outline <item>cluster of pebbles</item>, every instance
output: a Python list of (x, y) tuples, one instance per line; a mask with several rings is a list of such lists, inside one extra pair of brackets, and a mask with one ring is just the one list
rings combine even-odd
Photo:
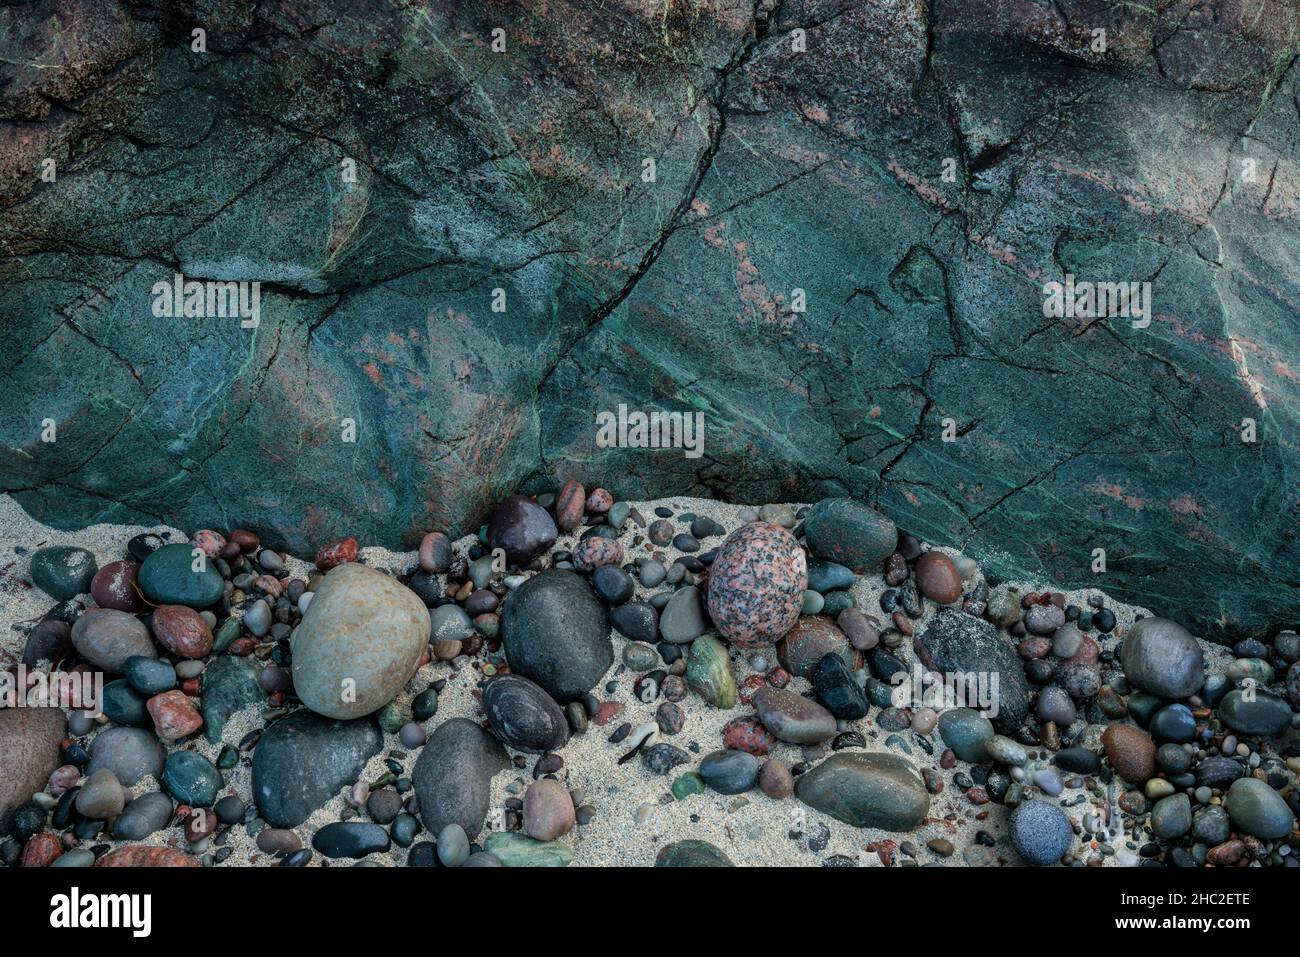
[(1100, 591), (1063, 592), (985, 578), (974, 559), (923, 543), (865, 504), (851, 499), (747, 508), (689, 499), (632, 504), (570, 480), (553, 494), (507, 497), (475, 537), (427, 533), (414, 553), (391, 553), (345, 538), (323, 544), (311, 564), (265, 546), (254, 530), (99, 529), (93, 544), (11, 542), (0, 585), (12, 632), (0, 645), (11, 694), (0, 710), (0, 861), (6, 866), (276, 865), (549, 866), (616, 863), (706, 867), (736, 864), (1297, 866), (1300, 754), (1300, 636), (1288, 630), (1228, 647), (1202, 641), (1175, 623), (1108, 600)]

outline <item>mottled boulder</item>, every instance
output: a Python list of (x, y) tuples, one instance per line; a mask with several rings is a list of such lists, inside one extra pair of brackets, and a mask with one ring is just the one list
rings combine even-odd
[[(0, 363), (9, 402), (0, 430), (0, 484), (42, 519), (72, 528), (100, 520), (168, 521), (191, 530), (227, 513), (304, 556), (334, 537), (411, 548), (427, 528), (474, 532), (506, 493), (553, 490), (581, 464), (581, 480), (628, 498), (701, 492), (754, 502), (854, 497), (937, 545), (959, 546), (996, 576), (1092, 585), (1091, 549), (1108, 549), (1107, 592), (1166, 613), (1205, 635), (1262, 631), (1300, 604), (1293, 473), (1297, 467), (1297, 198), (1288, 171), (1297, 141), (1294, 5), (1286, 0), (1223, 4), (969, 3), (725, 0), (704, 6), (564, 1), (502, 10), (496, 4), (211, 4), (201, 14), (214, 53), (190, 56), (177, 41), (192, 23), (93, 0), (35, 0), (0, 35), (5, 116), (17, 125), (1, 170)], [(703, 417), (703, 446), (669, 452), (596, 444), (595, 416), (620, 406)], [(189, 280), (262, 282), (257, 325), (235, 316), (155, 316), (155, 283), (167, 288), (178, 270)], [(1153, 282), (1146, 317), (1044, 316), (1044, 285), (1067, 277), (1093, 282)], [(656, 182), (639, 181), (644, 157), (657, 157)], [(338, 442), (342, 419), (357, 424), (355, 444)], [(356, 183), (339, 182), (343, 159), (356, 160)], [(54, 418), (59, 441), (41, 442), (43, 419)], [(1241, 442), (1242, 419), (1254, 419), (1257, 441)], [(1094, 50), (1091, 26), (1107, 29), (1106, 50)], [(483, 40), (505, 25), (504, 53)], [(54, 158), (56, 182), (32, 174)], [(590, 122), (618, 103), (613, 123)]]

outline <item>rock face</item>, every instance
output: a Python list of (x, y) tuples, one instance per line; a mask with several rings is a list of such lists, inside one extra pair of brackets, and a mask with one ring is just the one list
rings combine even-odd
[(910, 761), (897, 755), (856, 752), (838, 752), (798, 778), (794, 792), (800, 801), (841, 821), (857, 827), (867, 827), (890, 831), (907, 831), (919, 826), (929, 810), (930, 798), (920, 776)]
[(375, 712), (394, 697), (414, 673), (428, 643), (431, 626), (429, 612), (416, 594), (389, 576), (363, 565), (348, 562), (331, 570), (317, 590), (291, 640), (294, 688), (303, 703), (317, 713), (339, 719), (357, 718)]
[(500, 742), (474, 722), (461, 718), (453, 718), (439, 725), (425, 746), (412, 772), (412, 779), (425, 828), (435, 834), (450, 824), (458, 824), (472, 842), (481, 831), (488, 810), (492, 776), (508, 767), (508, 757)]
[(51, 708), (8, 708), (0, 711), (0, 836), (8, 833), (14, 811), (37, 792), (43, 790), (49, 776), (60, 764), (60, 745), (66, 733), (66, 719), (62, 710)]
[(1179, 624), (1163, 618), (1146, 618), (1136, 622), (1125, 637), (1120, 654), (1121, 664), (1129, 681), (1139, 688), (1170, 699), (1180, 699), (1196, 693), (1204, 682), (1204, 654), (1197, 640)]
[(547, 570), (536, 575), (510, 593), (502, 607), (501, 638), (512, 671), (532, 680), (563, 705), (588, 692), (603, 676), (614, 660), (607, 613), (584, 580), (575, 573), (565, 570)]
[(382, 738), (372, 719), (343, 722), (300, 710), (275, 723), (263, 734), (254, 751), (252, 769), (252, 794), (261, 816), (274, 827), (289, 828), (296, 827), (343, 788), (357, 780), (369, 758), (381, 749)]
[(1029, 689), (1022, 663), (1010, 641), (1002, 636), (992, 624), (959, 611), (941, 610), (924, 630), (913, 639), (913, 647), (922, 663), (930, 670), (942, 674), (980, 674), (998, 677), (997, 700), (997, 714), (991, 716), (995, 726), (1004, 729), (1015, 729), (1029, 712)]
[[(1259, 134), (1261, 171), (1286, 158), (1297, 129), (1294, 102), (1294, 9), (1282, 0), (1217, 5), (1211, 17), (1177, 4), (1107, 5), (1105, 53), (1081, 27), (1094, 5), (977, 3), (720, 1), (697, 16), (644, 4), (521, 5), (504, 54), (481, 42), (500, 21), (496, 4), (215, 4), (203, 14), (209, 37), (249, 37), (205, 61), (173, 54), (177, 24), (90, 0), (66, 0), (57, 16), (34, 15), (8, 25), (6, 111), (33, 134), (8, 144), (0, 188), (0, 229), (13, 255), (0, 266), (0, 357), (12, 411), (0, 425), (0, 485), (45, 522), (160, 521), (192, 529), (228, 512), (300, 555), (339, 535), (410, 548), (428, 528), (471, 532), (515, 488), (552, 491), (572, 466), (625, 498), (717, 490), (750, 502), (854, 496), (939, 545), (960, 545), (996, 575), (1089, 585), (1091, 548), (1108, 543), (1107, 590), (1118, 599), (1161, 609), (1199, 632), (1258, 631), (1300, 605), (1293, 474), (1297, 466), (1295, 216), (1267, 174), (1222, 190), (1244, 128)], [(624, 401), (630, 409), (707, 410), (704, 458), (595, 444), (594, 414)], [(259, 320), (153, 315), (153, 284), (174, 282), (174, 262), (188, 279), (261, 281)], [(1154, 281), (1150, 321), (1044, 317), (1044, 282)], [(344, 416), (360, 427), (341, 482), (337, 445), (322, 438)], [(580, 119), (615, 99), (624, 102), (618, 137)], [(661, 157), (654, 189), (632, 189), (643, 156)], [(30, 174), (47, 156), (76, 171), (49, 184)], [(20, 51), (51, 50), (78, 69), (48, 69)], [(1247, 415), (1259, 423), (1253, 445), (1224, 431)], [(337, 191), (341, 158), (357, 158), (357, 184)], [(479, 78), (472, 111), (457, 94), (466, 76)], [(791, 50), (790, 29), (809, 25), (807, 52)], [(807, 295), (807, 313), (790, 310), (793, 278)], [(56, 419), (58, 442), (41, 442), (42, 418)], [(944, 157), (958, 158), (954, 183), (940, 178)], [(960, 441), (942, 442), (945, 417), (957, 423)], [(278, 463), (274, 493), (265, 486), (265, 461)], [(94, 370), (93, 388), (66, 371)]]

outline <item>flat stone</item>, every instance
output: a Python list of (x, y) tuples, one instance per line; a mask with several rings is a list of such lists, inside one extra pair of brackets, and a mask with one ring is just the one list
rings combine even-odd
[(499, 741), (473, 721), (462, 718), (452, 718), (439, 725), (430, 737), (414, 767), (411, 777), (426, 829), (436, 834), (449, 824), (458, 824), (473, 841), (481, 831), (489, 806), (492, 777), (509, 766), (507, 754)]
[(709, 626), (705, 615), (703, 598), (699, 590), (692, 586), (688, 586), (675, 591), (659, 616), (659, 633), (663, 640), (678, 644), (691, 642), (704, 633)]
[(231, 716), (248, 705), (264, 701), (266, 697), (259, 680), (260, 670), (256, 659), (222, 655), (213, 659), (202, 675), (201, 710), (204, 722), (204, 734), (209, 742), (218, 743), (222, 741), (226, 724)]
[(368, 760), (382, 748), (382, 737), (372, 719), (341, 721), (327, 718), (306, 710), (299, 710), (270, 725), (261, 737), (253, 753), (251, 786), (253, 799), (261, 816), (274, 827), (291, 828), (299, 826), (315, 811), (360, 777)]
[(692, 644), (688, 653), (684, 678), (689, 688), (697, 693), (711, 706), (725, 710), (734, 707), (737, 699), (737, 689), (727, 649), (719, 640), (710, 635), (701, 635)]
[(389, 834), (383, 827), (371, 822), (350, 821), (328, 823), (313, 835), (312, 844), (314, 849), (326, 857), (333, 859), (344, 858), (361, 859), (372, 853), (386, 852), (391, 846)]
[(165, 828), (170, 824), (174, 811), (173, 802), (167, 795), (159, 792), (151, 792), (135, 799), (126, 805), (120, 816), (113, 822), (112, 832), (114, 839), (126, 841), (140, 841)]
[(1265, 736), (1280, 735), (1291, 726), (1293, 713), (1286, 700), (1260, 690), (1255, 690), (1250, 700), (1240, 688), (1228, 693), (1219, 704), (1218, 713), (1224, 724), (1241, 734)]
[(1186, 794), (1179, 793), (1162, 798), (1153, 805), (1151, 815), (1152, 831), (1160, 838), (1166, 840), (1174, 840), (1183, 836), (1192, 828), (1192, 811), (1190, 799)]
[(797, 779), (795, 793), (800, 801), (836, 819), (856, 827), (873, 828), (889, 831), (909, 831), (922, 824), (929, 810), (930, 797), (919, 774), (911, 762), (898, 755), (842, 751), (833, 755)]
[(865, 693), (839, 653), (831, 653), (824, 656), (813, 671), (812, 682), (817, 698), (838, 720), (857, 720), (865, 717), (869, 709)]
[(972, 763), (978, 763), (988, 760), (987, 742), (995, 736), (994, 726), (982, 712), (967, 708), (956, 708), (943, 712), (939, 717), (938, 730), (945, 743), (959, 759)]
[(486, 851), (495, 856), (504, 867), (567, 867), (572, 860), (572, 852), (567, 844), (557, 841), (545, 842), (536, 840), (518, 832), (498, 831), (491, 834), (484, 843)]
[(837, 731), (835, 717), (817, 702), (789, 690), (765, 686), (758, 689), (753, 696), (753, 703), (764, 726), (779, 740), (797, 744), (815, 744), (828, 740), (834, 736)]
[(699, 775), (711, 789), (720, 793), (729, 795), (745, 793), (753, 788), (757, 782), (761, 762), (753, 755), (740, 750), (719, 750), (706, 755), (699, 767)]
[(850, 670), (861, 668), (861, 657), (850, 645), (847, 638), (831, 620), (822, 616), (812, 615), (800, 617), (795, 624), (776, 644), (777, 657), (782, 665), (792, 676), (811, 679), (815, 668), (826, 654), (834, 653), (841, 657)]

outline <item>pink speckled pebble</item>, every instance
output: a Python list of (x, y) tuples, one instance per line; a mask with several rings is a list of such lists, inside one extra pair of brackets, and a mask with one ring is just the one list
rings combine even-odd
[(804, 553), (792, 535), (781, 527), (763, 522), (754, 522), (743, 526), (730, 534), (720, 548), (709, 574), (708, 610), (719, 633), (736, 645), (747, 647), (769, 644), (781, 638), (798, 619), (807, 585), (807, 565)]

